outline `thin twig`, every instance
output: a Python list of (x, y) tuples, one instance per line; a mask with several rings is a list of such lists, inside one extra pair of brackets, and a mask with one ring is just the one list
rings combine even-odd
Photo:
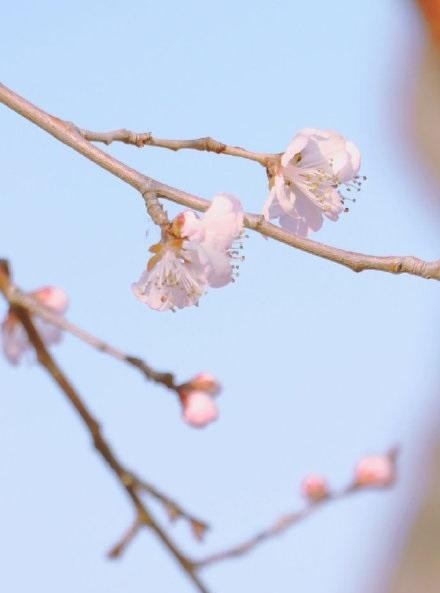
[[(177, 393), (180, 386), (175, 382), (173, 374), (166, 372), (160, 372), (155, 370), (142, 359), (129, 355), (117, 349), (106, 342), (70, 322), (62, 316), (57, 314), (20, 290), (10, 279), (10, 271), (9, 261), (0, 258), (0, 291), (5, 294), (10, 305), (23, 308), (33, 315), (37, 315), (47, 322), (64, 331), (68, 332), (94, 348), (132, 366), (137, 369), (148, 379), (160, 384)], [(162, 503), (170, 519), (174, 512), (174, 518), (183, 517), (190, 523), (191, 527), (195, 524), (199, 524), (208, 529), (208, 524), (185, 510), (181, 505), (154, 486), (131, 473), (129, 479), (136, 483), (137, 488), (148, 493), (154, 498)]]
[[(138, 493), (138, 486), (130, 471), (119, 461), (102, 434), (100, 425), (87, 407), (70, 381), (55, 361), (47, 349), (33, 323), (28, 311), (21, 307), (10, 303), (12, 310), (21, 323), (36, 353), (37, 359), (64, 393), (81, 418), (92, 438), (94, 446), (106, 463), (110, 467), (135, 507), (138, 519), (144, 526), (148, 526), (159, 538), (198, 590), (202, 593), (208, 593), (207, 588), (197, 575), (197, 568), (194, 564), (177, 546), (154, 518)], [(8, 292), (2, 289), (4, 284), (0, 282), (0, 290), (8, 300)]]
[(173, 521), (182, 518), (187, 520), (195, 537), (199, 540), (202, 540), (205, 532), (209, 529), (209, 525), (184, 509), (182, 507), (179, 503), (163, 493), (152, 484), (132, 474), (133, 477), (139, 490), (142, 490), (146, 492), (161, 503), (164, 507), (170, 520)]
[[(0, 268), (0, 290), (3, 290), (12, 305), (19, 306), (36, 315), (60, 329), (73, 335), (97, 350), (125, 363), (137, 369), (148, 379), (160, 384), (173, 391), (178, 392), (179, 385), (175, 382), (174, 375), (168, 372), (160, 372), (155, 370), (142, 359), (125, 353), (106, 342), (67, 320), (65, 317), (55, 313), (40, 303), (30, 296), (24, 293), (15, 285), (8, 278)], [(6, 260), (0, 260), (4, 264)]]
[(126, 531), (118, 542), (107, 552), (107, 556), (113, 559), (121, 557), (129, 545), (134, 539), (142, 527), (142, 523), (138, 516), (130, 527)]
[[(129, 184), (142, 194), (153, 191), (159, 196), (194, 210), (205, 211), (209, 206), (210, 202), (199, 197), (185, 192), (157, 181), (132, 168), (101, 150), (83, 137), (74, 125), (53, 116), (43, 111), (0, 83), (0, 102), (43, 129), (93, 162)], [(342, 265), (356, 272), (367, 270), (374, 270), (396, 274), (406, 273), (424, 278), (440, 280), (440, 260), (428, 262), (412, 256), (392, 256), (382, 257), (353, 252), (326, 245), (312, 240), (294, 235), (264, 220), (261, 215), (246, 214), (244, 222), (246, 227), (266, 236), (306, 252)]]
[(190, 149), (200, 151), (205, 151), (239, 157), (255, 161), (267, 168), (272, 164), (280, 160), (281, 154), (269, 153), (262, 153), (251, 151), (241, 147), (227, 145), (209, 136), (196, 139), (166, 139), (155, 137), (149, 132), (138, 133), (125, 129), (120, 129), (103, 133), (77, 128), (82, 137), (89, 141), (104, 143), (108, 145), (115, 141), (124, 143), (134, 145), (140, 148), (147, 146), (159, 147), (177, 151), (183, 149)]
[[(334, 492), (317, 502), (310, 502), (302, 509), (298, 511), (285, 514), (279, 517), (266, 528), (254, 535), (233, 546), (205, 557), (195, 562), (198, 568), (204, 568), (212, 564), (239, 557), (247, 554), (266, 541), (280, 535), (298, 523), (311, 515), (328, 504), (346, 498), (351, 495), (365, 490), (370, 488), (350, 484), (349, 486), (339, 492)], [(375, 489), (383, 489), (390, 486), (383, 486)]]

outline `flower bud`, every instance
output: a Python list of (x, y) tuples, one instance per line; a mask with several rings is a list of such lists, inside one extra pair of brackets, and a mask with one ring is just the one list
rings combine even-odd
[(65, 292), (60, 288), (51, 286), (47, 286), (39, 289), (30, 294), (42, 304), (59, 313), (63, 313), (67, 310), (68, 306), (68, 298)]
[(364, 458), (359, 461), (355, 469), (355, 483), (357, 486), (368, 487), (383, 487), (393, 484), (395, 477), (395, 469), (393, 461), (389, 455), (378, 455), (374, 456), (369, 456)]
[(218, 418), (218, 410), (213, 397), (204, 391), (195, 390), (186, 390), (180, 395), (183, 408), (183, 419), (189, 424), (194, 427), (200, 428), (204, 427)]
[(301, 491), (304, 497), (311, 502), (318, 502), (328, 497), (329, 493), (329, 488), (326, 479), (322, 476), (318, 474), (309, 474), (303, 481), (301, 485)]

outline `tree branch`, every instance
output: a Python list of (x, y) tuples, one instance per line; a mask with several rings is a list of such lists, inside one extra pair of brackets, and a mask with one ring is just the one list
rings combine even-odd
[(142, 359), (125, 353), (106, 342), (67, 320), (64, 316), (58, 315), (31, 297), (22, 292), (10, 279), (3, 269), (7, 264), (6, 260), (0, 260), (0, 289), (5, 295), (11, 305), (17, 306), (25, 309), (29, 312), (40, 317), (44, 320), (60, 329), (73, 335), (97, 350), (104, 353), (137, 369), (149, 380), (156, 382), (177, 393), (180, 386), (176, 382), (173, 374), (169, 372), (164, 372), (156, 371)]
[[(348, 486), (339, 492), (330, 493), (326, 498), (316, 502), (309, 502), (299, 511), (285, 514), (276, 519), (271, 525), (252, 536), (233, 546), (205, 557), (195, 562), (197, 568), (204, 568), (213, 564), (242, 556), (252, 551), (258, 546), (266, 541), (278, 536), (297, 524), (328, 504), (348, 497), (369, 488), (364, 486), (359, 486), (353, 483)], [(382, 489), (390, 487), (388, 486), (376, 487), (374, 489)]]
[[(202, 593), (208, 593), (207, 588), (199, 578), (197, 574), (197, 567), (177, 546), (154, 518), (138, 493), (139, 483), (133, 474), (119, 461), (102, 434), (100, 425), (85, 404), (74, 387), (47, 349), (33, 323), (29, 313), (26, 309), (9, 301), (8, 296), (8, 291), (4, 289), (4, 282), (5, 270), (0, 275), (3, 280), (0, 284), (0, 290), (9, 302), (12, 310), (23, 326), (30, 342), (35, 350), (39, 363), (49, 374), (66, 396), (83, 421), (92, 439), (95, 448), (113, 472), (135, 507), (137, 516), (137, 522), (144, 526), (148, 526), (159, 538), (198, 590)], [(126, 543), (133, 538), (137, 530), (132, 529), (131, 534)]]
[(261, 153), (247, 150), (241, 147), (234, 146), (230, 146), (211, 137), (206, 137), (195, 139), (187, 139), (183, 140), (173, 139), (164, 139), (155, 137), (149, 132), (138, 133), (125, 129), (119, 129), (114, 131), (104, 132), (96, 132), (80, 128), (76, 128), (83, 138), (89, 141), (104, 143), (108, 145), (115, 141), (124, 143), (134, 145), (140, 148), (147, 146), (159, 147), (177, 151), (183, 149), (190, 149), (211, 152), (244, 158), (257, 162), (267, 168), (276, 162), (280, 160), (281, 154), (271, 153)]
[[(205, 211), (211, 202), (162, 183), (137, 171), (101, 150), (83, 137), (76, 126), (46, 113), (0, 83), (0, 102), (35, 124), (98, 165), (132, 186), (143, 195), (150, 192), (194, 210)], [(246, 214), (244, 221), (246, 227), (261, 234), (306, 252), (342, 265), (356, 272), (367, 270), (374, 270), (397, 274), (405, 273), (426, 278), (440, 280), (440, 260), (429, 262), (410, 256), (394, 256), (382, 257), (353, 252), (326, 245), (312, 240), (294, 235), (264, 220), (261, 215)]]
[(112, 559), (119, 558), (125, 551), (128, 546), (134, 539), (139, 532), (142, 526), (142, 522), (137, 517), (132, 524), (123, 535), (119, 541), (107, 552), (107, 556)]

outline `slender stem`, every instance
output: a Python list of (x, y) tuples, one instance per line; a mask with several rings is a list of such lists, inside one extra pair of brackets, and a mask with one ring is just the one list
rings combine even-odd
[[(338, 501), (354, 494), (369, 489), (366, 487), (361, 487), (354, 484), (351, 484), (341, 491), (332, 493), (320, 501), (307, 503), (305, 507), (298, 511), (285, 514), (279, 517), (266, 528), (250, 537), (245, 539), (240, 543), (205, 557), (196, 562), (197, 567), (203, 568), (216, 563), (242, 556), (252, 551), (261, 544), (275, 537), (280, 535), (301, 521), (307, 518), (317, 511), (330, 503)], [(375, 488), (376, 490), (381, 489), (388, 488), (389, 485)]]
[(112, 559), (120, 557), (125, 551), (128, 546), (134, 539), (139, 532), (143, 524), (139, 517), (137, 517), (130, 527), (126, 531), (118, 542), (108, 551), (107, 556)]
[[(182, 508), (180, 504), (162, 492), (152, 484), (132, 474), (139, 490), (143, 490), (160, 502), (165, 508), (171, 520), (177, 519), (181, 517), (185, 518), (190, 524), (193, 529), (197, 528), (201, 534), (205, 532), (209, 527), (207, 523), (201, 520)], [(201, 539), (199, 535), (197, 539)]]
[[(37, 359), (41, 365), (48, 373), (60, 388), (81, 418), (91, 437), (95, 448), (113, 472), (135, 507), (138, 519), (143, 525), (147, 526), (155, 533), (178, 563), (198, 590), (202, 593), (208, 593), (207, 588), (199, 578), (197, 574), (197, 569), (193, 562), (180, 550), (154, 518), (146, 505), (138, 494), (138, 485), (132, 474), (119, 460), (103, 436), (99, 422), (94, 417), (70, 381), (49, 352), (35, 327), (28, 311), (24, 308), (10, 302), (11, 309), (22, 325), (36, 353)], [(8, 291), (5, 287), (5, 279), (7, 271), (1, 261), (0, 290), (8, 301)]]
[(77, 128), (82, 137), (89, 141), (105, 143), (107, 146), (113, 142), (122, 142), (128, 144), (134, 145), (140, 148), (146, 146), (160, 147), (176, 151), (183, 149), (190, 149), (200, 151), (205, 151), (239, 157), (255, 161), (266, 167), (269, 166), (275, 162), (279, 161), (281, 154), (253, 152), (241, 147), (227, 145), (211, 137), (206, 137), (195, 139), (187, 139), (183, 140), (173, 139), (166, 139), (155, 137), (149, 132), (137, 133), (126, 129), (122, 129), (106, 132), (98, 132)]
[(156, 371), (142, 359), (125, 353), (96, 336), (90, 333), (69, 321), (64, 317), (55, 313), (28, 295), (24, 294), (18, 287), (14, 285), (0, 268), (0, 289), (5, 292), (10, 303), (16, 306), (20, 306), (31, 313), (40, 317), (60, 329), (73, 335), (97, 350), (125, 363), (137, 369), (148, 379), (160, 384), (173, 391), (177, 392), (179, 386), (175, 381), (173, 373)]
[[(147, 192), (153, 192), (157, 195), (194, 210), (205, 211), (209, 206), (209, 201), (159, 182), (137, 171), (101, 150), (83, 137), (76, 126), (46, 113), (0, 83), (0, 102), (40, 127), (87, 158), (135, 188), (143, 195)], [(385, 257), (369, 255), (340, 249), (289, 233), (263, 219), (260, 215), (246, 214), (244, 222), (246, 227), (290, 246), (347, 267), (356, 272), (367, 270), (374, 270), (396, 274), (406, 273), (426, 278), (440, 280), (440, 260), (428, 262), (412, 256), (389, 256)]]

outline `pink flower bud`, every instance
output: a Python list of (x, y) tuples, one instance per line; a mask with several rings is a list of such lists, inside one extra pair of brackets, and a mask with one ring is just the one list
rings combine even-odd
[(65, 313), (68, 307), (68, 298), (66, 294), (62, 289), (55, 287), (51, 286), (47, 286), (34, 291), (31, 295), (42, 304), (52, 309), (56, 312), (61, 313)]
[(191, 390), (187, 390), (180, 395), (183, 407), (183, 419), (189, 424), (194, 427), (201, 428), (216, 420), (218, 417), (218, 409), (212, 396), (203, 391)]
[[(13, 364), (18, 364), (25, 354), (32, 349), (25, 331), (23, 327), (17, 318), (13, 313), (9, 312), (6, 318), (0, 325), (0, 331), (3, 344), (3, 351), (7, 359)], [(35, 299), (42, 305), (50, 309), (55, 313), (62, 314), (67, 310), (68, 304), (68, 298), (66, 294), (62, 289), (56, 287), (48, 286), (34, 291), (28, 294)], [(60, 329), (43, 320), (36, 316), (32, 318), (36, 328), (46, 346), (58, 343), (61, 339), (62, 333)]]
[(212, 375), (208, 373), (201, 372), (191, 379), (189, 383), (190, 387), (195, 390), (199, 390), (211, 395), (217, 395), (220, 390), (220, 385), (216, 378)]
[(329, 488), (326, 479), (322, 476), (318, 474), (310, 474), (302, 481), (301, 489), (303, 496), (312, 502), (318, 502), (329, 496)]
[(358, 463), (355, 470), (355, 484), (358, 486), (369, 487), (367, 486), (384, 487), (392, 484), (395, 478), (395, 469), (393, 461), (388, 455), (377, 455), (363, 458)]

